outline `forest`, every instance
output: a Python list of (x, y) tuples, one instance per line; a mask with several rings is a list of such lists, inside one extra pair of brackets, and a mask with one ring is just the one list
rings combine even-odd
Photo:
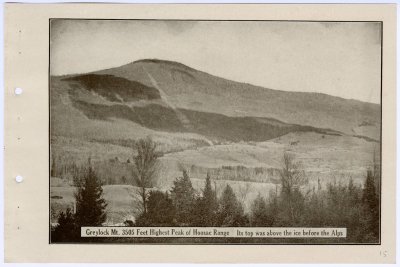
[(204, 187), (200, 191), (193, 188), (189, 171), (184, 169), (180, 177), (176, 177), (171, 188), (165, 191), (155, 190), (153, 186), (157, 179), (163, 179), (156, 174), (159, 167), (158, 159), (161, 155), (157, 151), (157, 144), (149, 138), (136, 141), (133, 148), (137, 152), (133, 158), (133, 165), (131, 181), (138, 188), (137, 195), (141, 200), (140, 215), (133, 220), (125, 220), (125, 226), (186, 227), (337, 227), (347, 228), (347, 238), (343, 239), (320, 240), (316, 239), (301, 239), (291, 240), (258, 238), (229, 240), (211, 238), (181, 238), (177, 240), (147, 238), (105, 238), (97, 239), (80, 237), (80, 226), (102, 226), (107, 219), (107, 203), (103, 197), (102, 181), (98, 176), (90, 158), (85, 167), (77, 168), (74, 176), (76, 209), (74, 213), (69, 209), (59, 214), (57, 225), (51, 229), (51, 242), (126, 242), (139, 243), (144, 242), (155, 243), (159, 242), (216, 243), (230, 242), (271, 243), (294, 242), (314, 243), (329, 242), (356, 243), (380, 243), (380, 165), (375, 162), (373, 167), (366, 171), (363, 184), (357, 184), (350, 178), (347, 183), (332, 181), (323, 187), (320, 183), (311, 190), (304, 190), (308, 182), (306, 175), (294, 155), (287, 152), (282, 155), (282, 165), (279, 171), (279, 186), (273, 191), (258, 194), (252, 203), (250, 210), (246, 212), (240, 200), (228, 183), (219, 195), (212, 184), (215, 178), (209, 173), (205, 176)]

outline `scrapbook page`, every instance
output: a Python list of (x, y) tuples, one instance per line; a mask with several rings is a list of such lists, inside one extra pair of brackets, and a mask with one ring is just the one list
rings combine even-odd
[(339, 262), (356, 263), (393, 262), (395, 257), (395, 7), (391, 5), (116, 5), (105, 4), (35, 5), (8, 4), (6, 8), (5, 183), (5, 228), (6, 260), (13, 262), (202, 262)]

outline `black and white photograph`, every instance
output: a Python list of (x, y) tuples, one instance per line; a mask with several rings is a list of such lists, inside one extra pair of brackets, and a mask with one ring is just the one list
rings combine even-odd
[(92, 19), (50, 18), (49, 23), (49, 243), (183, 244), (288, 244), (292, 245), (313, 244), (381, 244), (382, 44), (382, 21), (258, 20)]

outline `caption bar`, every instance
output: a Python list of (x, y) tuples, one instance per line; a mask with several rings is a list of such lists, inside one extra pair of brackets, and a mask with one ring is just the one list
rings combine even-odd
[(163, 227), (81, 227), (81, 237), (153, 237), (186, 237), (191, 238), (195, 237), (234, 238), (346, 238), (347, 232), (347, 228), (287, 228), (285, 227), (281, 228), (275, 227), (271, 228), (265, 227), (252, 227), (250, 228), (242, 227)]

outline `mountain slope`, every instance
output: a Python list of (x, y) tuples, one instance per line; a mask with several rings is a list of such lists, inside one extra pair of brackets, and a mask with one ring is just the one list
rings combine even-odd
[[(51, 81), (53, 108), (58, 109), (59, 100), (53, 97), (59, 95), (66, 100), (62, 104), (72, 113), (86, 119), (100, 121), (126, 120), (148, 129), (159, 131), (196, 133), (207, 137), (235, 141), (264, 141), (294, 131), (324, 131), (330, 129), (350, 135), (364, 136), (375, 140), (379, 140), (380, 110), (379, 105), (316, 93), (290, 92), (274, 90), (231, 81), (202, 72), (176, 62), (156, 60), (141, 60), (120, 67), (94, 72), (89, 74), (52, 77)], [(52, 122), (57, 123), (58, 112), (54, 112)]]
[[(108, 74), (136, 81), (149, 86), (153, 84), (150, 78), (155, 79), (175, 107), (222, 114), (229, 116), (249, 116), (274, 118), (285, 122), (311, 126), (321, 128), (330, 128), (350, 134), (363, 135), (378, 140), (379, 136), (380, 114), (380, 105), (345, 99), (318, 93), (291, 92), (274, 90), (223, 79), (191, 68), (180, 63), (158, 60), (141, 60), (119, 67), (96, 72), (96, 74)], [(359, 127), (364, 124), (368, 124), (373, 127)]]

